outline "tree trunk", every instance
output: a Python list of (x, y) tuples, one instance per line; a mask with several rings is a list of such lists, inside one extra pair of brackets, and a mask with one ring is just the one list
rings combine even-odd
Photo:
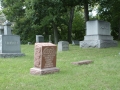
[(56, 25), (54, 21), (53, 21), (52, 25), (53, 23), (54, 35), (54, 44), (58, 44), (58, 30)]
[[(88, 0), (84, 0), (84, 14), (85, 22), (89, 21), (89, 17), (88, 4)], [(86, 34), (86, 30), (85, 28), (85, 32)]]
[(71, 37), (72, 29), (72, 25), (74, 14), (74, 7), (71, 7), (70, 10), (70, 17), (68, 25), (68, 42), (71, 43)]
[(119, 21), (119, 26), (118, 24), (119, 31), (118, 40), (120, 40), (120, 18)]
[(84, 15), (86, 23), (88, 20), (89, 22), (89, 17), (88, 4), (88, 0), (84, 0)]

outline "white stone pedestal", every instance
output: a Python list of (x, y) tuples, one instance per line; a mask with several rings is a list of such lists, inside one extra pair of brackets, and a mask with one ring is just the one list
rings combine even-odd
[(34, 75), (40, 75), (51, 74), (57, 72), (59, 72), (59, 69), (55, 67), (51, 68), (47, 68), (43, 69), (34, 67), (35, 68), (31, 68), (30, 71), (30, 73)]

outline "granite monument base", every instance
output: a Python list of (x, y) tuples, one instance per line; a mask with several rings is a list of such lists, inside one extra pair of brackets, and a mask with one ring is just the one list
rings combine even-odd
[(14, 57), (18, 57), (25, 56), (25, 54), (21, 53), (0, 53), (0, 58), (7, 58)]
[(55, 67), (51, 68), (45, 68), (43, 69), (34, 67), (30, 69), (30, 73), (34, 75), (42, 75), (49, 74), (57, 72), (59, 72), (59, 69)]
[(118, 42), (114, 40), (83, 40), (85, 41), (80, 41), (80, 47), (83, 48), (102, 48), (115, 47), (117, 46)]
[(85, 37), (84, 35), (84, 40), (113, 40), (113, 36), (109, 35), (86, 35)]

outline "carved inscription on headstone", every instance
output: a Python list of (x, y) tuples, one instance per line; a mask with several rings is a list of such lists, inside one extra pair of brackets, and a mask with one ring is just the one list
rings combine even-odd
[(99, 23), (98, 28), (99, 26), (98, 33), (98, 34), (103, 35), (110, 35), (110, 23), (109, 22), (99, 21), (98, 25)]
[(55, 67), (54, 61), (55, 63), (54, 59), (55, 61), (56, 51), (54, 47), (45, 47), (43, 50), (43, 59), (45, 62), (46, 63), (42, 66), (45, 68)]

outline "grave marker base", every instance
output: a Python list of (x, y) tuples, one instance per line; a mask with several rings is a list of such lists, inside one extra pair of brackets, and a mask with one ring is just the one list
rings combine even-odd
[(18, 57), (25, 56), (25, 54), (21, 53), (0, 53), (0, 58), (5, 58), (14, 57)]
[(117, 46), (118, 42), (114, 40), (83, 40), (85, 41), (80, 41), (80, 47), (85, 48), (102, 48), (115, 47)]
[(51, 68), (47, 68), (43, 69), (34, 67), (35, 68), (31, 68), (30, 71), (30, 73), (34, 75), (40, 75), (51, 74), (57, 72), (59, 72), (59, 69), (55, 67)]

